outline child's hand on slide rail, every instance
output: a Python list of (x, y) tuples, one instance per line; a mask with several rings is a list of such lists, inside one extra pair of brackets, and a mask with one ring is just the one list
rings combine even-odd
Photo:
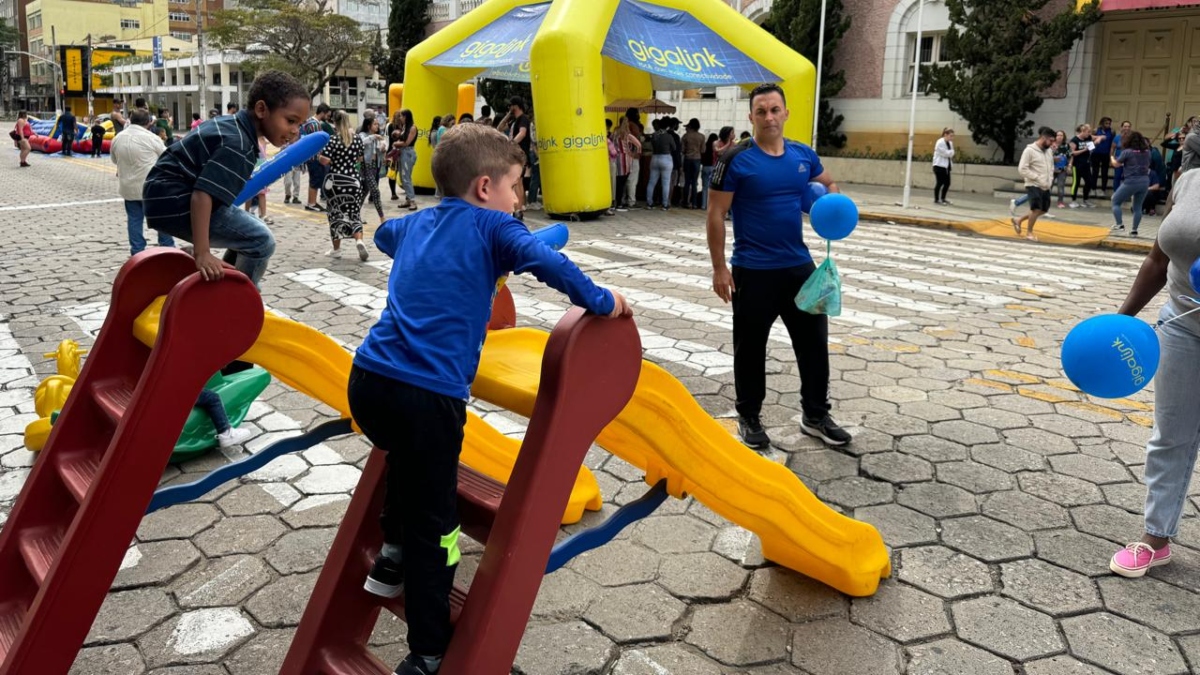
[(195, 256), (196, 266), (203, 279), (207, 281), (213, 281), (222, 278), (224, 270), (222, 261), (214, 256), (209, 251), (195, 251)]
[(632, 306), (620, 292), (609, 290), (614, 299), (614, 307), (607, 318), (616, 318), (624, 316), (633, 316), (633, 311)]

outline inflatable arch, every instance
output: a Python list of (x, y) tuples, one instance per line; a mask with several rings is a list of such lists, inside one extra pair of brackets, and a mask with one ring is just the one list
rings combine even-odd
[[(419, 126), (437, 114), (456, 109), (458, 84), (476, 76), (531, 82), (546, 211), (557, 214), (594, 213), (608, 208), (611, 202), (607, 147), (604, 133), (605, 105), (621, 99), (650, 99), (657, 90), (778, 82), (787, 94), (791, 115), (784, 134), (799, 141), (810, 141), (816, 77), (812, 64), (721, 0), (490, 0), (414, 47), (407, 53), (404, 95)], [(434, 188), (429, 153), (419, 148), (413, 183), (424, 188)]]
[[(475, 105), (477, 96), (475, 84), (459, 84), (458, 89), (456, 110), (455, 115), (456, 119), (465, 113), (474, 114)], [(388, 91), (388, 121), (398, 112), (403, 109), (403, 101), (404, 85), (400, 83), (390, 84)], [(426, 123), (423, 127), (421, 121), (414, 116), (414, 121), (419, 129), (419, 139), (427, 136), (430, 124)], [(429, 117), (429, 122), (432, 122), (432, 112)]]

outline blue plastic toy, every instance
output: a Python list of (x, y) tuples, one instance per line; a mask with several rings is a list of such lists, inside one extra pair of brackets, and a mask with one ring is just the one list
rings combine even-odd
[(859, 215), (857, 207), (849, 197), (836, 193), (825, 195), (816, 200), (811, 209), (811, 225), (818, 235), (828, 240), (839, 240), (848, 237), (858, 225)]
[(1190, 268), (1190, 281), (1194, 291), (1200, 295), (1200, 259), (1197, 259)]
[(566, 224), (560, 223), (555, 223), (532, 232), (533, 235), (555, 251), (561, 250), (566, 244), (569, 238), (569, 230)]
[(255, 171), (235, 200), (233, 206), (237, 207), (254, 197), (295, 167), (317, 155), (326, 145), (330, 137), (327, 132), (319, 131), (302, 137), (259, 166)]
[(1101, 398), (1122, 398), (1133, 394), (1145, 387), (1153, 377), (1158, 367), (1160, 351), (1157, 335), (1151, 326), (1138, 318), (1117, 314), (1106, 314), (1087, 319), (1076, 326), (1069, 332), (1062, 345), (1062, 364), (1067, 377), (1083, 392)]

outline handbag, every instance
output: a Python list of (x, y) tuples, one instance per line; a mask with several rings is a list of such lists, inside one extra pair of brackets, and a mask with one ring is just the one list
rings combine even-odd
[(21, 141), (21, 134), (14, 129), (10, 131), (10, 138), (15, 141)]
[(825, 259), (805, 282), (796, 296), (795, 301), (797, 308), (807, 313), (814, 314), (824, 314), (831, 317), (841, 316), (841, 289), (840, 276), (831, 255), (831, 242), (827, 240), (827, 254)]

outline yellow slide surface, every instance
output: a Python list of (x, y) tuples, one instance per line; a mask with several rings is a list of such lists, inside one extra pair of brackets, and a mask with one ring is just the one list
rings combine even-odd
[[(353, 357), (348, 351), (323, 333), (303, 324), (276, 316), (268, 312), (265, 316), (264, 325), (256, 344), (241, 359), (261, 366), (282, 382), (338, 411), (343, 417), (351, 417), (347, 396), (347, 384)], [(508, 483), (521, 443), (504, 435), (469, 410), (460, 461), (473, 469), (503, 483)], [(593, 474), (585, 467), (580, 468), (562, 523), (571, 524), (580, 521), (585, 510), (599, 510), (601, 503), (600, 488)], [(135, 337), (151, 347), (156, 339), (164, 298), (160, 297), (141, 314), (134, 327)], [(540, 363), (540, 349), (536, 358)]]
[[(744, 446), (701, 408), (680, 381), (661, 368), (644, 360), (634, 397), (618, 417), (604, 429), (596, 443), (646, 472), (646, 482), (652, 485), (666, 478), (669, 492), (677, 498), (689, 493), (714, 511), (760, 536), (765, 557), (853, 596), (873, 595), (881, 578), (890, 575), (890, 557), (879, 533), (873, 526), (838, 514), (814, 496), (788, 468), (764, 458)], [(542, 356), (549, 334), (541, 330), (516, 328), (490, 333), (484, 347), (481, 365), (473, 390), (476, 396), (526, 416), (532, 411), (539, 383)]]

